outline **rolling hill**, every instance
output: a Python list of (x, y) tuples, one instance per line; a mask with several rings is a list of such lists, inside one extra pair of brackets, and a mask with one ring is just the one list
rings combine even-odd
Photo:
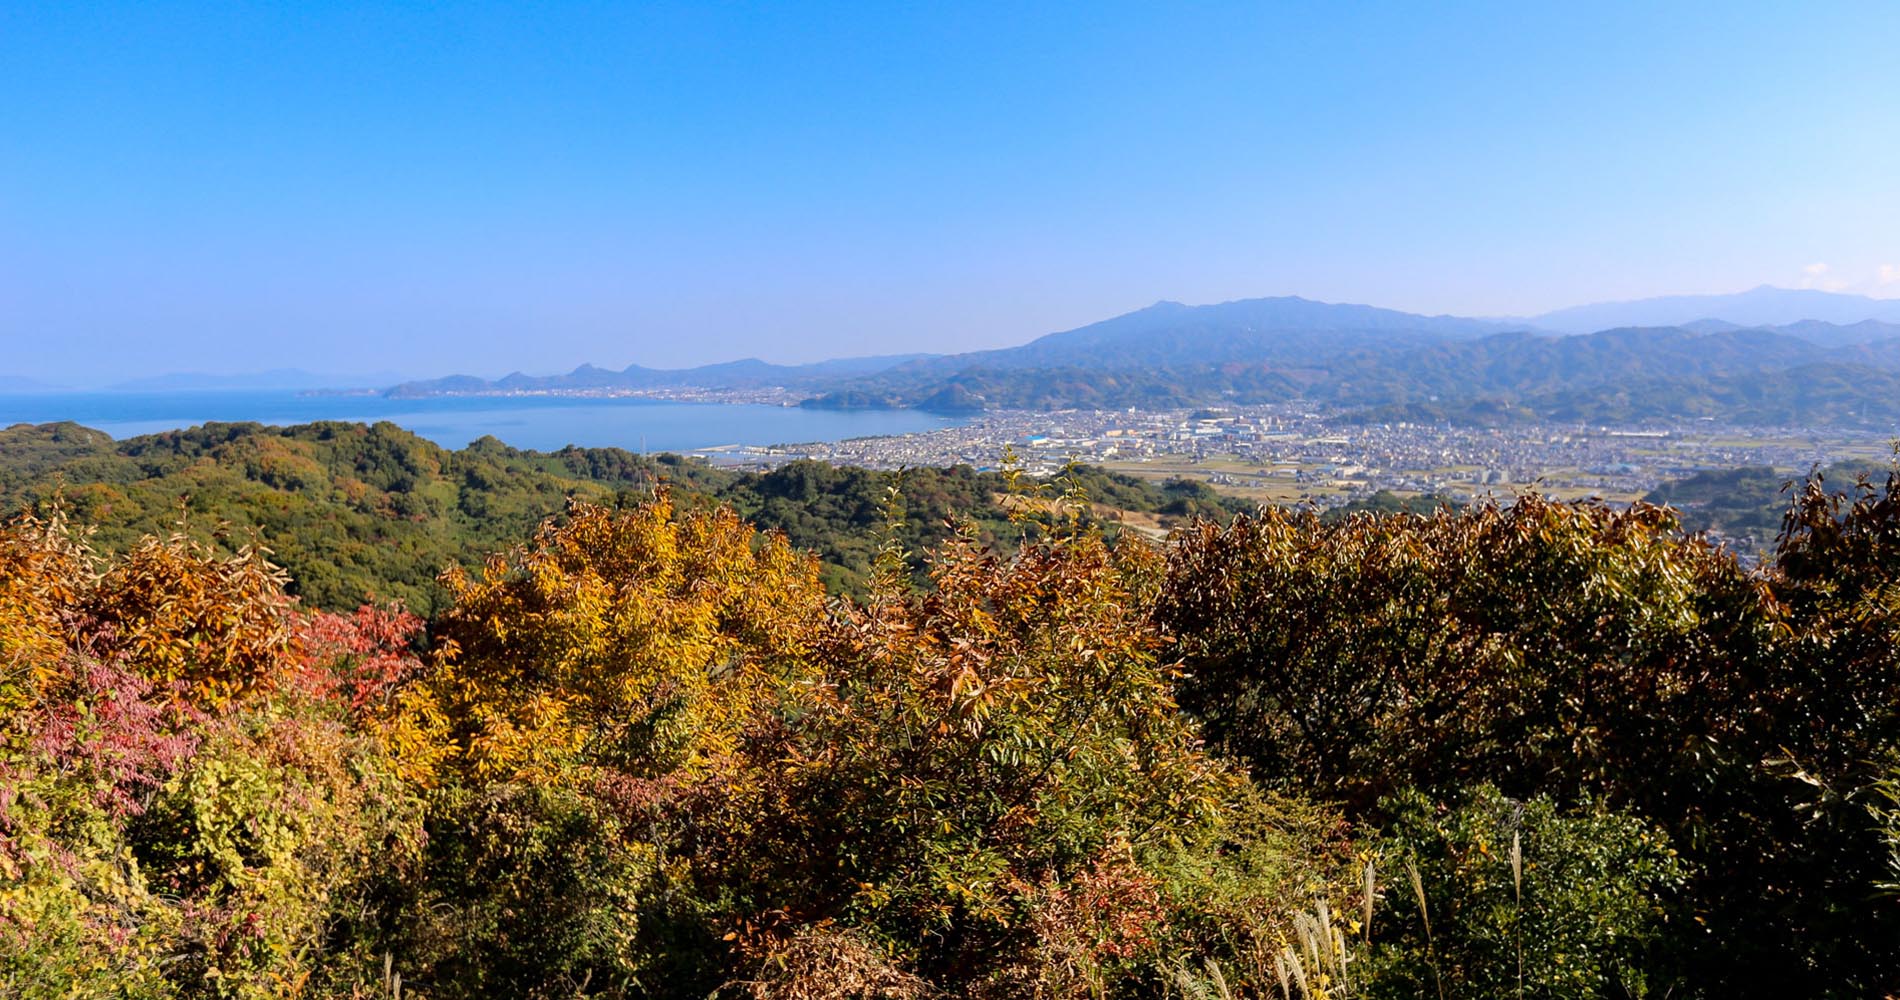
[[(349, 610), (368, 597), (399, 598), (419, 612), (430, 613), (442, 595), (434, 579), (448, 565), (478, 566), (484, 554), (528, 535), (541, 520), (561, 514), (571, 497), (609, 505), (646, 497), (663, 482), (682, 503), (724, 503), (821, 557), (823, 578), (840, 592), (860, 586), (877, 555), (889, 474), (801, 461), (764, 473), (741, 473), (673, 455), (643, 456), (618, 449), (568, 447), (552, 453), (517, 450), (489, 437), (452, 451), (388, 423), (369, 425), (328, 422), (289, 427), (219, 423), (119, 441), (74, 423), (16, 425), (0, 430), (0, 518), (56, 499), (77, 523), (96, 531), (91, 542), (105, 551), (123, 550), (148, 534), (165, 535), (183, 526), (193, 536), (263, 544), (292, 576), (292, 590), (312, 606)], [(962, 467), (908, 471), (903, 482), (905, 548), (916, 554), (948, 537), (952, 515), (968, 516), (988, 538), (1015, 530), (999, 499), (1008, 490), (1001, 474)], [(1085, 468), (1077, 474), (1101, 518), (1136, 515), (1143, 524), (1166, 527), (1195, 514), (1221, 515), (1248, 507), (1199, 483), (1162, 484)]]

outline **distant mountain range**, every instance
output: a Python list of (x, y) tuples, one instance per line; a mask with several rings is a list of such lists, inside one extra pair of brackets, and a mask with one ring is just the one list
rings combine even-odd
[[(753, 359), (681, 369), (579, 367), (562, 375), (511, 374), (495, 380), (466, 375), (400, 383), (385, 391), (394, 397), (701, 388), (714, 390), (781, 387), (806, 396), (804, 405), (825, 408), (924, 408), (949, 413), (999, 408), (1160, 408), (1228, 402), (1306, 402), (1355, 412), (1363, 419), (1475, 421), (1545, 418), (1610, 421), (1715, 417), (1742, 423), (1846, 422), (1892, 428), (1900, 414), (1900, 301), (1766, 286), (1731, 295), (1679, 296), (1581, 306), (1518, 320), (1419, 315), (1368, 306), (1276, 297), (1195, 306), (1166, 302), (1009, 348), (947, 355), (905, 354), (781, 366)], [(125, 383), (113, 388), (145, 390), (350, 388), (389, 382), (281, 370), (252, 376), (171, 375)]]
[(1811, 322), (1851, 328), (1869, 319), (1885, 324), (1900, 324), (1900, 299), (1882, 299), (1805, 289), (1783, 289), (1765, 285), (1735, 294), (1673, 296), (1579, 306), (1551, 312), (1524, 320), (1532, 326), (1554, 332), (1578, 334), (1623, 327), (1683, 326), (1701, 320), (1719, 320), (1745, 327), (1788, 326)]
[(1812, 291), (1760, 288), (1731, 296), (1687, 296), (1580, 307), (1528, 319), (1504, 320), (1419, 315), (1381, 308), (1280, 297), (1193, 306), (1168, 301), (1086, 326), (1050, 334), (1014, 348), (936, 356), (900, 355), (783, 366), (752, 359), (682, 370), (581, 368), (552, 377), (514, 374), (493, 381), (466, 376), (406, 383), (389, 391), (397, 396), (696, 387), (723, 389), (778, 386), (810, 394), (804, 405), (827, 408), (913, 407), (957, 413), (996, 408), (1110, 408), (1302, 401), (1346, 411), (1362, 420), (1479, 423), (1532, 419), (1622, 423), (1710, 417), (1738, 423), (1893, 426), (1900, 421), (1900, 302)]
[(1525, 328), (1522, 323), (1417, 315), (1369, 306), (1321, 303), (1297, 297), (1276, 297), (1194, 306), (1168, 301), (1083, 327), (1046, 335), (1020, 347), (939, 357), (910, 366), (914, 369), (1093, 367), (1104, 368), (1131, 366), (1309, 361), (1357, 350), (1408, 347), (1448, 340), (1463, 340)]
[(653, 369), (634, 364), (618, 371), (584, 364), (565, 374), (535, 377), (517, 372), (492, 381), (466, 375), (403, 383), (388, 390), (388, 395), (399, 398), (446, 395), (625, 389), (632, 390), (672, 387), (731, 389), (777, 386), (792, 388), (813, 386), (830, 380), (869, 375), (933, 356), (916, 354), (839, 359), (803, 365), (775, 365), (753, 358), (686, 369)]
[[(1708, 317), (1677, 326), (1623, 327), (1576, 335), (1553, 334), (1538, 322), (1432, 317), (1282, 297), (1193, 307), (1168, 302), (1010, 349), (938, 357), (845, 382), (806, 401), (817, 407), (916, 407), (960, 413), (992, 408), (1107, 408), (1308, 401), (1384, 419), (1467, 422), (1541, 418), (1618, 421), (1710, 416), (1742, 422), (1844, 422), (1889, 426), (1899, 417), (1900, 324), (1865, 318), (1844, 324), (1804, 319), (1773, 328)], [(1732, 298), (1763, 308), (1777, 296), (1756, 292)], [(1864, 309), (1900, 304), (1845, 296)]]

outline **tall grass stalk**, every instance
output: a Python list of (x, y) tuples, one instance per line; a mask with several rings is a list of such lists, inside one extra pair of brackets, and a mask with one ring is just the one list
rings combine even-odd
[(1430, 921), (1428, 905), (1422, 882), (1421, 876), (1415, 863), (1408, 858), (1406, 865), (1409, 879), (1419, 906), (1426, 937), (1428, 963), (1431, 967), (1439, 1000), (1444, 1000), (1445, 995), (1442, 977), (1436, 957), (1435, 943)]
[(1517, 997), (1522, 1000), (1524, 994), (1523, 947), (1522, 922), (1523, 914), (1522, 882), (1523, 860), (1521, 830), (1513, 830), (1510, 860), (1513, 876), (1515, 903), (1513, 927), (1517, 969)]
[(1361, 903), (1361, 922), (1364, 941), (1369, 944), (1371, 936), (1376, 886), (1375, 861), (1368, 857), (1364, 870), (1363, 887)]

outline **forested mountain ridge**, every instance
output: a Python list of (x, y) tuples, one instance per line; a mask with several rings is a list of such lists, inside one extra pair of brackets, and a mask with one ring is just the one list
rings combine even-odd
[(1164, 362), (1103, 348), (1087, 365), (1047, 355), (1044, 367), (1007, 368), (980, 364), (939, 376), (949, 358), (893, 369), (807, 401), (817, 407), (913, 406), (960, 412), (990, 408), (1065, 408), (1180, 407), (1214, 402), (1275, 403), (1301, 400), (1365, 413), (1361, 419), (1472, 422), (1535, 418), (1608, 422), (1709, 416), (1741, 422), (1770, 423), (1803, 422), (1883, 426), (1900, 419), (1900, 400), (1890, 392), (1900, 381), (1900, 339), (1830, 348), (1784, 332), (1752, 328), (1709, 330), (1664, 328), (1609, 330), (1575, 337), (1513, 332), (1452, 340), (1399, 342), (1327, 337), (1327, 348), (1304, 350), (1298, 337), (1287, 341), (1286, 361)]
[[(728, 471), (676, 455), (642, 456), (618, 449), (569, 447), (550, 454), (518, 450), (487, 437), (460, 451), (445, 449), (391, 424), (321, 423), (282, 428), (251, 424), (216, 424), (119, 441), (75, 424), (17, 425), (0, 431), (0, 515), (58, 497), (77, 523), (95, 526), (101, 547), (121, 551), (145, 534), (166, 534), (179, 524), (203, 538), (222, 524), (235, 543), (255, 537), (291, 575), (293, 592), (319, 608), (352, 608), (367, 598), (398, 598), (427, 614), (443, 597), (435, 576), (450, 565), (469, 566), (575, 500), (612, 504), (643, 500), (664, 483), (683, 504), (727, 503), (762, 526), (784, 530), (796, 546), (821, 554), (826, 582), (843, 591), (861, 586), (876, 555), (875, 527), (884, 523), (887, 474), (800, 461), (763, 474)], [(904, 543), (918, 553), (947, 536), (945, 520), (953, 514), (971, 517), (987, 535), (1008, 531), (1001, 475), (960, 468), (914, 470), (904, 478)], [(1218, 514), (1246, 507), (1192, 482), (1164, 485), (1084, 468), (1076, 473), (1109, 519), (1120, 511), (1156, 516), (1166, 524), (1196, 514)]]
[(564, 375), (532, 376), (517, 373), (492, 381), (463, 376), (407, 383), (389, 391), (396, 395), (686, 386), (718, 388), (766, 385), (806, 387), (880, 375), (904, 382), (968, 370), (1095, 369), (1292, 361), (1375, 345), (1412, 345), (1519, 329), (1515, 324), (1448, 316), (1423, 316), (1369, 306), (1325, 303), (1294, 297), (1276, 297), (1195, 306), (1165, 302), (1076, 329), (1048, 334), (1022, 346), (949, 355), (901, 355), (844, 359), (801, 365), (774, 365), (753, 359), (675, 370), (656, 370), (632, 364), (622, 371), (583, 365)]
[(579, 367), (555, 376), (515, 373), (493, 380), (464, 374), (404, 383), (385, 391), (394, 397), (466, 394), (627, 392), (687, 388), (721, 391), (775, 388), (805, 395), (804, 405), (823, 408), (920, 408), (959, 414), (999, 408), (1037, 409), (1159, 407), (1299, 401), (1360, 412), (1360, 419), (1412, 418), (1484, 423), (1504, 419), (1662, 420), (1710, 416), (1737, 422), (1807, 421), (1886, 426), (1899, 419), (1889, 374), (1900, 367), (1900, 304), (1810, 291), (1759, 289), (1736, 296), (1704, 296), (1590, 307), (1521, 321), (1428, 316), (1363, 305), (1328, 303), (1287, 296), (1193, 306), (1167, 301), (1013, 347), (943, 355), (899, 354), (784, 366), (751, 359), (680, 369)]
[[(1738, 423), (1805, 422), (1887, 427), (1900, 418), (1892, 373), (1900, 368), (1900, 329), (1881, 300), (1769, 289), (1734, 298), (1763, 307), (1727, 312), (1733, 316), (1808, 317), (1772, 325), (1696, 315), (1698, 298), (1600, 311), (1604, 317), (1690, 316), (1667, 324), (1629, 325), (1555, 334), (1538, 322), (1418, 315), (1375, 307), (1276, 297), (1194, 306), (1166, 302), (1009, 348), (943, 355), (858, 358), (789, 367), (748, 360), (667, 372), (633, 365), (618, 371), (586, 365), (559, 376), (512, 375), (493, 381), (461, 375), (397, 386), (391, 395), (638, 390), (687, 386), (711, 389), (776, 387), (809, 394), (803, 405), (821, 408), (918, 408), (955, 414), (995, 409), (1168, 408), (1221, 403), (1305, 402), (1358, 412), (1358, 420), (1411, 419), (1486, 423), (1502, 419), (1655, 420), (1712, 417)], [(1729, 299), (1715, 296), (1704, 304), (1720, 313)], [(1566, 314), (1566, 332), (1587, 313)]]
[(1273, 297), (1194, 306), (1169, 301), (1078, 328), (1044, 335), (1022, 346), (924, 359), (891, 370), (893, 376), (974, 368), (996, 370), (1075, 367), (1113, 370), (1191, 364), (1288, 363), (1378, 346), (1398, 346), (1474, 338), (1523, 328), (1509, 323), (1444, 316), (1425, 316), (1369, 306), (1318, 302), (1297, 297)]

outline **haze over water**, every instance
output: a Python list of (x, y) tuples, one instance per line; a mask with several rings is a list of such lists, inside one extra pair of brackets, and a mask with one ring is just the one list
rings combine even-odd
[(632, 398), (548, 397), (445, 397), (393, 399), (369, 395), (310, 395), (287, 391), (121, 393), (117, 392), (0, 395), (0, 426), (72, 420), (120, 439), (218, 421), (289, 425), (317, 421), (392, 422), (448, 448), (460, 448), (488, 434), (516, 448), (551, 451), (569, 444), (653, 451), (687, 451), (731, 445), (770, 445), (900, 434), (950, 426), (955, 419), (913, 410), (828, 411), (759, 404), (685, 403)]

